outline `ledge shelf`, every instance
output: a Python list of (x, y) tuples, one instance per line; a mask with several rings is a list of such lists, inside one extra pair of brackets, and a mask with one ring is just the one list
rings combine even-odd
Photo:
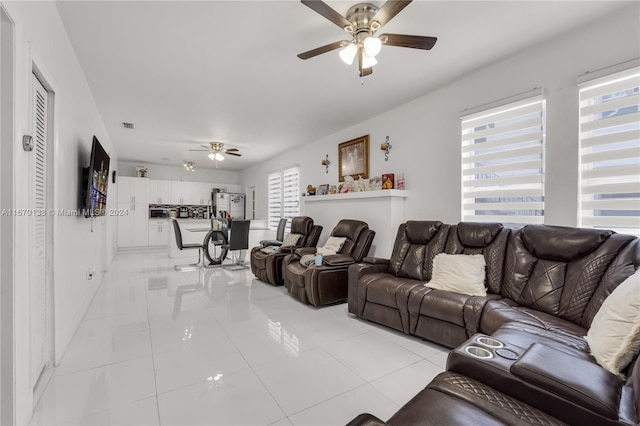
[(332, 201), (353, 199), (376, 198), (408, 198), (408, 190), (387, 189), (389, 190), (381, 190), (345, 193), (341, 194), (332, 194), (308, 196), (301, 197), (301, 200), (305, 203), (309, 202)]

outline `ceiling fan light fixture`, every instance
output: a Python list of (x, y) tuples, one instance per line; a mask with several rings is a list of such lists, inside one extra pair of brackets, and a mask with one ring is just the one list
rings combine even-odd
[(364, 39), (363, 43), (363, 47), (367, 56), (374, 57), (381, 51), (382, 42), (379, 38), (370, 36)]
[(222, 161), (226, 158), (220, 153), (216, 153), (214, 157), (216, 161)]
[(354, 59), (358, 50), (356, 45), (353, 43), (349, 43), (346, 47), (341, 50), (340, 49), (339, 55), (343, 62), (349, 65), (353, 64)]
[(365, 52), (363, 52), (362, 64), (362, 68), (367, 69), (365, 68), (370, 68), (377, 64), (378, 62), (375, 57), (371, 56), (370, 56)]

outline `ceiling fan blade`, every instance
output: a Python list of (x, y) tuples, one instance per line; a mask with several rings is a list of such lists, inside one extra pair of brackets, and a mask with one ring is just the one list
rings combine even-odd
[(347, 19), (332, 8), (328, 5), (322, 1), (318, 0), (301, 0), (302, 3), (324, 17), (338, 26), (343, 29), (347, 26), (351, 26), (352, 25)]
[(327, 45), (298, 54), (297, 56), (301, 59), (305, 60), (327, 52), (337, 49), (349, 43), (350, 42), (344, 41), (339, 41)]
[(364, 77), (369, 75), (373, 73), (373, 67), (363, 68), (363, 61), (364, 53), (363, 49), (359, 49), (358, 56), (358, 63), (360, 75), (360, 77)]
[(211, 151), (208, 149), (189, 149), (191, 150), (187, 150), (190, 151), (206, 152)]
[(437, 37), (416, 36), (397, 34), (381, 34), (379, 37), (383, 44), (391, 46), (403, 47), (427, 50), (430, 50), (435, 44), (437, 40)]
[(200, 146), (209, 150), (211, 149), (211, 146), (209, 145), (200, 145)]
[(239, 156), (237, 157), (241, 156), (241, 154), (232, 152), (225, 152), (225, 154), (226, 154), (234, 156)]
[(412, 0), (398, 1), (390, 0), (385, 3), (380, 8), (374, 16), (373, 15), (372, 21), (377, 21), (380, 25), (380, 27), (384, 26), (387, 23), (393, 18), (408, 5), (412, 2)]
[(225, 149), (225, 152), (238, 151), (240, 150), (236, 148), (228, 148), (230, 149)]

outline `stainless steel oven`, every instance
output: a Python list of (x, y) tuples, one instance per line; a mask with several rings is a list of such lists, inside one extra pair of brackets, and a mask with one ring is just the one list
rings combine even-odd
[(150, 207), (149, 210), (149, 219), (159, 219), (170, 218), (170, 209), (165, 207)]

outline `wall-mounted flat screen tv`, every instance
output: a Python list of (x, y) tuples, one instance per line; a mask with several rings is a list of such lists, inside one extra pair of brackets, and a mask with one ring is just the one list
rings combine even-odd
[(102, 216), (106, 214), (106, 210), (109, 168), (110, 158), (96, 137), (93, 137), (92, 147), (87, 179), (85, 207), (85, 217)]

